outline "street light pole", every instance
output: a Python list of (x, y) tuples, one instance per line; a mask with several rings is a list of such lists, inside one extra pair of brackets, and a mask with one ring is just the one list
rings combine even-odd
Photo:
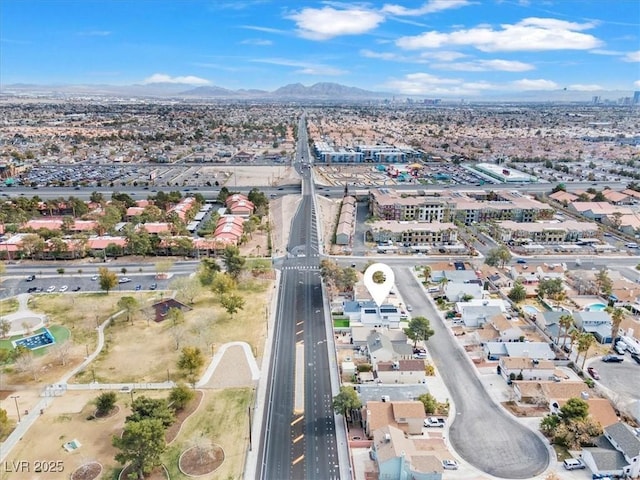
[(17, 414), (18, 418), (18, 423), (20, 423), (21, 419), (19, 411), (19, 408), (17, 399), (20, 398), (19, 396), (15, 395), (10, 397), (14, 399)]

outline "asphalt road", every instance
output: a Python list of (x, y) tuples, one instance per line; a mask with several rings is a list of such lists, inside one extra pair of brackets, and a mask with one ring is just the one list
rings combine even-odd
[(456, 412), (449, 431), (449, 440), (458, 454), (468, 462), (484, 472), (501, 478), (514, 479), (530, 478), (544, 471), (549, 463), (549, 456), (546, 445), (537, 435), (515, 420), (496, 405), (485, 390), (466, 354), (455, 341), (435, 310), (425, 297), (422, 289), (407, 268), (394, 268), (397, 286), (406, 302), (411, 303), (414, 309), (413, 315), (421, 315), (431, 320), (431, 324), (435, 334), (428, 342), (428, 347), (434, 361), (452, 397)]
[[(281, 265), (282, 272), (273, 352), (269, 371), (266, 414), (264, 418), (263, 437), (260, 444), (262, 462), (259, 470), (261, 479), (337, 479), (340, 475), (332, 400), (323, 299), (319, 271), (319, 252), (316, 215), (312, 197), (313, 191), (310, 179), (310, 169), (304, 165), (308, 160), (306, 130), (301, 120), (298, 150), (301, 154), (296, 168), (303, 178), (303, 198), (293, 219), (287, 251), (288, 255)], [(295, 412), (295, 368), (304, 369), (304, 412)], [(296, 365), (296, 344), (304, 343), (304, 365)]]
[(614, 396), (619, 396), (622, 403), (629, 403), (633, 400), (640, 400), (640, 364), (636, 363), (627, 352), (624, 356), (624, 362), (620, 363), (607, 363), (600, 360), (590, 361), (587, 365), (596, 368), (600, 375), (600, 379), (598, 382), (612, 391)]

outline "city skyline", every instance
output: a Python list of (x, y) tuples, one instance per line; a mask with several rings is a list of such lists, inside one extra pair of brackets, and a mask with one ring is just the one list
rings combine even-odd
[(76, 84), (147, 85), (170, 84), (188, 89), (200, 86), (217, 86), (230, 89), (253, 89), (272, 90), (290, 83), (332, 82), (375, 91), (406, 95), (449, 96), (487, 96), (516, 92), (565, 90), (587, 92), (640, 89), (640, 6), (632, 0), (617, 1), (565, 0), (556, 2), (443, 0), (347, 3), (307, 1), (303, 2), (261, 0), (172, 2), (168, 1), (8, 1), (0, 5), (0, 84)]

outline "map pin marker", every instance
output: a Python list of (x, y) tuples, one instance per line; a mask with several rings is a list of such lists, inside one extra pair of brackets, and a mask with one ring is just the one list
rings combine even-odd
[(388, 296), (394, 284), (395, 279), (393, 270), (388, 265), (381, 263), (375, 263), (368, 267), (364, 273), (364, 283), (374, 301), (377, 304), (378, 308)]

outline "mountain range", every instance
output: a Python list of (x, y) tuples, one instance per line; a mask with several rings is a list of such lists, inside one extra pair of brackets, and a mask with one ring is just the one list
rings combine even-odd
[[(409, 97), (417, 101), (426, 98), (442, 98), (446, 101), (446, 96), (436, 95), (407, 95), (384, 92), (376, 92), (329, 82), (321, 82), (308, 86), (298, 83), (286, 85), (272, 91), (253, 89), (243, 89), (233, 90), (217, 86), (203, 86), (186, 89), (185, 85), (172, 83), (164, 83), (121, 85), (91, 84), (65, 85), (48, 85), (18, 84), (0, 85), (0, 96), (82, 97), (117, 97), (129, 99), (144, 97), (193, 100), (202, 99), (235, 100), (298, 101), (302, 100), (313, 101), (357, 101), (390, 99), (403, 100)], [(545, 91), (505, 92), (474, 97), (465, 97), (464, 100), (494, 102), (506, 101), (513, 102), (589, 102), (596, 95), (602, 100), (616, 101), (621, 98), (633, 96), (633, 91), (576, 91), (564, 90)], [(460, 97), (451, 97), (448, 102), (460, 102)]]

